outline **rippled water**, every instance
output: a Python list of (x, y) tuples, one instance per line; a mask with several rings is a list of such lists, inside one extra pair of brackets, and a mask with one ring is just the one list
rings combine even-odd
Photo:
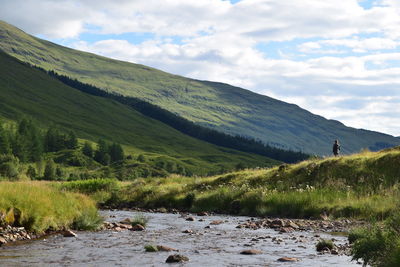
[[(186, 221), (180, 214), (158, 213), (142, 213), (150, 219), (146, 231), (141, 232), (127, 231), (115, 232), (111, 231), (91, 232), (78, 232), (78, 238), (65, 238), (59, 235), (49, 237), (45, 239), (14, 246), (0, 247), (0, 266), (166, 266), (165, 260), (173, 252), (158, 252), (150, 253), (144, 251), (144, 246), (150, 244), (168, 246), (179, 250), (179, 254), (189, 257), (190, 261), (182, 264), (176, 264), (180, 266), (324, 266), (360, 266), (346, 256), (326, 255), (318, 255), (314, 247), (318, 240), (314, 232), (298, 232), (286, 234), (280, 234), (273, 230), (267, 229), (252, 230), (248, 229), (236, 229), (237, 223), (245, 221), (248, 217), (220, 216), (195, 217), (196, 221)], [(108, 221), (119, 221), (126, 218), (133, 218), (138, 212), (122, 211), (101, 211)], [(261, 250), (263, 254), (255, 255), (240, 255), (241, 250), (252, 248)], [(281, 263), (276, 260), (281, 257), (297, 257), (300, 261), (293, 263)], [(214, 220), (225, 220), (223, 224), (212, 226), (208, 229), (204, 228)], [(336, 244), (345, 243), (345, 237), (335, 236)], [(273, 236), (282, 238), (284, 242), (278, 244), (272, 241)], [(193, 234), (187, 234), (181, 232), (188, 229), (193, 230)], [(302, 239), (303, 243), (296, 243), (295, 237)], [(252, 238), (266, 237), (257, 241), (252, 241)], [(320, 234), (324, 238), (332, 238), (332, 236)], [(116, 216), (110, 219), (110, 215)], [(201, 217), (204, 221), (198, 221)]]

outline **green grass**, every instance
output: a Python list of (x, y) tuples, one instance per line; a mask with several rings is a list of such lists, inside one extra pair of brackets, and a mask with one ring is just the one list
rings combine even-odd
[(140, 214), (136, 215), (131, 221), (131, 224), (132, 226), (141, 225), (141, 226), (146, 227), (149, 220), (150, 219), (142, 214)]
[(27, 114), (45, 128), (53, 124), (57, 125), (66, 130), (73, 129), (80, 138), (96, 141), (102, 138), (123, 144), (126, 154), (132, 154), (135, 158), (140, 154), (144, 154), (150, 163), (165, 162), (170, 162), (183, 167), (187, 172), (198, 175), (206, 175), (210, 173), (228, 169), (234, 169), (237, 163), (244, 162), (250, 166), (270, 166), (278, 162), (261, 156), (237, 151), (216, 146), (185, 135), (174, 129), (164, 124), (145, 116), (126, 106), (110, 100), (85, 94), (64, 84), (42, 72), (22, 64), (4, 53), (0, 53), (0, 116), (8, 119), (15, 120)]
[(117, 206), (122, 203), (126, 205), (151, 208), (162, 207), (196, 211), (210, 211), (235, 214), (269, 216), (280, 216), (302, 218), (318, 218), (322, 213), (334, 218), (355, 218), (371, 220), (381, 220), (389, 216), (395, 210), (397, 201), (400, 197), (398, 164), (400, 160), (400, 148), (375, 153), (367, 152), (346, 157), (307, 161), (281, 168), (277, 167), (268, 169), (250, 169), (217, 176), (200, 178), (173, 176), (165, 178), (157, 178), (137, 179), (131, 183), (125, 183), (118, 191), (118, 200), (112, 203)]
[(137, 97), (151, 102), (197, 123), (227, 132), (253, 137), (272, 144), (277, 143), (289, 148), (322, 155), (331, 155), (331, 143), (338, 138), (343, 144), (344, 153), (353, 153), (369, 147), (380, 148), (378, 142), (385, 144), (400, 145), (400, 140), (388, 135), (362, 130), (347, 127), (339, 122), (322, 118), (291, 104), (286, 103), (236, 87), (225, 84), (188, 79), (180, 76), (170, 74), (145, 66), (111, 59), (63, 47), (31, 36), (0, 20), (0, 49), (21, 60), (46, 69), (55, 71), (107, 90), (129, 96)]
[(80, 194), (61, 191), (40, 182), (0, 182), (0, 211), (5, 217), (3, 223), (18, 226), (23, 226), (27, 229), (34, 232), (41, 233), (49, 229), (58, 230), (75, 226), (79, 229), (96, 229), (102, 221), (97, 212), (95, 202), (88, 197)]
[(332, 250), (335, 246), (332, 240), (325, 239), (321, 239), (316, 245), (316, 249), (318, 252), (322, 251), (326, 249)]

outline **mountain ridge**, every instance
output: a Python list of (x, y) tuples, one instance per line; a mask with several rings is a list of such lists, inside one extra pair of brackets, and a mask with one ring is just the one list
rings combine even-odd
[(255, 93), (245, 89), (218, 82), (202, 81), (166, 73), (147, 66), (110, 59), (90, 53), (79, 51), (52, 43), (29, 35), (11, 25), (0, 21), (0, 49), (9, 54), (21, 60), (48, 70), (53, 70), (59, 73), (114, 93), (135, 97), (148, 101), (198, 124), (223, 131), (230, 134), (247, 136), (278, 147), (322, 155), (331, 155), (331, 144), (334, 139), (339, 139), (343, 145), (343, 152), (347, 154), (357, 152), (364, 148), (376, 150), (400, 144), (400, 140), (390, 135), (376, 132), (348, 127), (340, 122), (323, 118), (295, 105)]
[(279, 162), (264, 157), (227, 148), (219, 147), (183, 134), (169, 126), (158, 121), (145, 116), (125, 105), (121, 104), (116, 101), (90, 95), (68, 86), (47, 74), (31, 67), (0, 51), (0, 117), (13, 121), (26, 116), (34, 119), (42, 126), (56, 125), (64, 129), (74, 130), (78, 137), (95, 141), (101, 138), (121, 143), (127, 147), (128, 153), (136, 156), (143, 153), (150, 157), (162, 157), (167, 158), (185, 166), (185, 168), (195, 174), (206, 174), (210, 172), (217, 172), (222, 169), (235, 169), (235, 164), (244, 163), (254, 166), (273, 165)]

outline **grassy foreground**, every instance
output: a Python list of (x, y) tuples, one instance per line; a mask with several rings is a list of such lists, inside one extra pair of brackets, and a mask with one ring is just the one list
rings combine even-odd
[(0, 224), (8, 224), (16, 226), (23, 226), (28, 230), (38, 233), (41, 233), (47, 230), (57, 230), (65, 228), (70, 228), (86, 230), (95, 229), (101, 224), (102, 220), (97, 213), (97, 209), (93, 200), (86, 196), (81, 194), (61, 191), (44, 183), (38, 182), (0, 182)]
[(366, 152), (351, 156), (307, 161), (293, 165), (282, 165), (278, 167), (267, 169), (251, 169), (212, 177), (200, 178), (173, 176), (166, 178), (155, 178), (137, 179), (131, 183), (118, 184), (109, 179), (108, 186), (95, 180), (81, 181), (63, 184), (65, 188), (94, 195), (97, 201), (110, 205), (119, 206), (132, 206), (150, 208), (162, 207), (183, 209), (193, 211), (211, 211), (235, 214), (270, 216), (279, 216), (303, 218), (319, 217), (322, 213), (334, 218), (342, 217), (375, 220), (381, 220), (389, 216), (398, 207), (400, 170), (398, 168), (400, 161), (400, 148), (377, 152)]

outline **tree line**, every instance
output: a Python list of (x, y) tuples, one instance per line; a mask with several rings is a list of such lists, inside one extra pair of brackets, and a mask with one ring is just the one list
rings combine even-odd
[[(102, 139), (98, 141), (97, 148), (93, 149), (92, 145), (88, 142), (85, 142), (81, 149), (78, 145), (78, 139), (73, 131), (64, 132), (53, 125), (43, 131), (34, 121), (23, 117), (16, 125), (10, 124), (0, 123), (0, 176), (13, 177), (18, 174), (18, 163), (30, 163), (39, 162), (45, 158), (46, 153), (62, 151), (63, 150), (76, 150), (80, 149), (83, 154), (105, 166), (115, 162), (122, 161), (125, 157), (123, 149), (121, 145), (117, 143), (109, 143)], [(61, 178), (62, 174), (62, 169), (57, 166), (52, 159), (47, 160), (42, 179), (52, 180), (55, 177)], [(32, 178), (37, 178), (37, 173), (35, 167), (29, 166), (27, 171), (27, 175)]]
[(240, 151), (254, 153), (288, 163), (294, 163), (309, 158), (309, 155), (299, 151), (286, 150), (274, 147), (264, 143), (260, 140), (238, 135), (231, 135), (212, 129), (198, 125), (158, 106), (134, 97), (129, 97), (114, 93), (110, 93), (95, 86), (81, 82), (64, 75), (61, 75), (53, 71), (46, 71), (39, 67), (34, 66), (67, 85), (78, 90), (91, 95), (112, 99), (121, 103), (127, 105), (146, 116), (156, 119), (190, 136), (220, 146), (234, 149)]

